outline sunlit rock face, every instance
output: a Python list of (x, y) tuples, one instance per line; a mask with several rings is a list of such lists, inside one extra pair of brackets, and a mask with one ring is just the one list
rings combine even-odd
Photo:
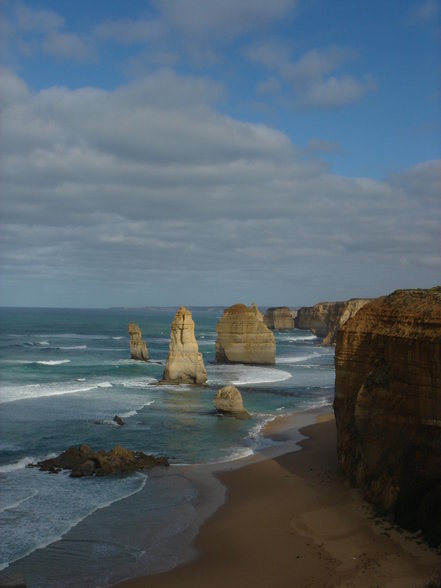
[(291, 310), (287, 307), (272, 307), (267, 309), (263, 318), (264, 322), (268, 328), (276, 330), (294, 329), (294, 319), (296, 312)]
[(142, 339), (142, 334), (141, 330), (137, 324), (130, 322), (128, 328), (130, 339), (130, 350), (131, 358), (137, 360), (148, 361), (149, 356), (146, 344)]
[[(402, 290), (370, 302), (340, 328), (337, 337), (335, 358), (336, 376), (334, 408), (338, 434), (338, 457), (342, 470), (356, 486), (362, 488), (364, 495), (378, 507), (392, 515), (396, 521), (410, 529), (421, 528), (432, 545), (441, 542), (441, 286), (427, 290)], [(433, 520), (438, 520), (438, 530), (433, 528)]]
[(371, 299), (363, 299), (356, 298), (345, 301), (327, 302), (322, 302), (310, 307), (303, 307), (298, 310), (295, 319), (295, 327), (299, 329), (309, 330), (318, 337), (323, 338), (323, 345), (334, 345), (335, 343), (338, 329), (350, 318), (356, 314)]
[(276, 345), (273, 333), (265, 324), (262, 315), (256, 305), (252, 304), (249, 308), (243, 304), (235, 304), (225, 310), (217, 325), (216, 356), (216, 362), (223, 363), (266, 364), (271, 365), (275, 364)]
[(171, 328), (169, 352), (163, 376), (163, 382), (178, 383), (205, 384), (207, 380), (207, 374), (202, 355), (198, 350), (198, 346), (194, 332), (194, 320), (193, 322), (191, 311), (184, 307), (180, 307), (175, 316)]
[(239, 390), (235, 386), (225, 386), (219, 389), (213, 400), (213, 404), (217, 411), (222, 414), (228, 414), (241, 419), (248, 419), (252, 417), (250, 415), (246, 410), (244, 406), (242, 396)]

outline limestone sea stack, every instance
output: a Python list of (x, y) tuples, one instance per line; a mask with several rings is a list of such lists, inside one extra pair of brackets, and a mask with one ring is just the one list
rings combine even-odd
[(248, 419), (252, 417), (246, 410), (243, 404), (243, 400), (240, 392), (236, 387), (228, 385), (230, 386), (225, 386), (219, 389), (213, 400), (213, 404), (217, 411), (222, 414), (230, 414), (242, 419)]
[(325, 302), (321, 302), (311, 307), (303, 307), (298, 310), (294, 322), (295, 328), (309, 330), (318, 337), (323, 338), (322, 345), (334, 345), (336, 340), (337, 331), (348, 319), (359, 311), (371, 299), (359, 298), (355, 298), (345, 301)]
[(413, 530), (422, 529), (430, 544), (439, 545), (441, 541), (441, 286), (427, 290), (400, 290), (370, 302), (340, 328), (337, 338), (335, 359), (336, 375), (334, 408), (338, 435), (338, 457), (343, 472), (357, 486), (361, 488), (366, 498), (404, 527)]
[(206, 383), (207, 379), (207, 374), (202, 355), (198, 350), (198, 345), (194, 333), (194, 320), (193, 322), (191, 311), (184, 307), (180, 307), (175, 316), (171, 328), (169, 352), (163, 376), (163, 382), (178, 383), (186, 383), (202, 385)]
[(265, 364), (270, 365), (275, 364), (276, 345), (273, 333), (265, 324), (261, 313), (254, 303), (249, 307), (243, 304), (235, 304), (225, 310), (217, 325), (216, 356), (216, 362), (221, 363)]
[(264, 322), (268, 328), (276, 330), (294, 329), (294, 319), (296, 315), (296, 311), (292, 311), (287, 307), (271, 307), (267, 309), (263, 318)]
[(131, 358), (137, 360), (148, 361), (149, 356), (146, 344), (142, 339), (142, 333), (140, 328), (136, 323), (130, 322), (128, 328), (129, 333), (130, 337), (130, 350)]

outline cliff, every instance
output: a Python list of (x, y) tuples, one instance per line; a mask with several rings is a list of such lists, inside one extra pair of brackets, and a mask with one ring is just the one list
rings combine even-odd
[(318, 303), (312, 307), (303, 307), (298, 310), (295, 320), (295, 327), (299, 329), (310, 330), (318, 337), (323, 337), (323, 345), (334, 345), (338, 329), (351, 317), (359, 311), (371, 299), (359, 299), (354, 298), (347, 301), (325, 302)]
[(441, 541), (441, 286), (428, 290), (402, 290), (370, 302), (342, 326), (337, 337), (335, 360), (336, 372), (334, 408), (338, 434), (338, 457), (343, 472), (354, 484), (362, 489), (365, 497), (403, 526), (411, 530), (422, 529), (431, 545), (438, 545)]
[(294, 318), (296, 314), (296, 311), (292, 311), (287, 307), (272, 307), (267, 309), (263, 318), (265, 325), (269, 328), (274, 330), (293, 329), (294, 327)]
[(203, 384), (207, 381), (207, 375), (203, 360), (202, 354), (198, 351), (198, 345), (194, 333), (194, 320), (193, 322), (191, 311), (184, 307), (180, 307), (175, 316), (171, 326), (170, 342), (169, 351), (163, 376), (163, 382), (178, 383)]
[(217, 325), (216, 358), (217, 363), (274, 364), (276, 348), (273, 332), (264, 324), (262, 315), (255, 304), (248, 307), (243, 304), (235, 304), (225, 310)]
[(130, 339), (130, 350), (131, 358), (137, 360), (148, 361), (149, 356), (146, 344), (142, 339), (142, 334), (141, 330), (137, 324), (130, 322), (128, 328)]

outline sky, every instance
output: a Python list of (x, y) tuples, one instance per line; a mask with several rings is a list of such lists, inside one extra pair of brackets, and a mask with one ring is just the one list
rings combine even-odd
[(431, 287), (441, 282), (441, 0), (105, 0), (1, 0), (0, 135), (0, 306), (82, 307), (258, 304), (262, 306), (306, 306), (320, 301), (385, 295), (399, 288)]

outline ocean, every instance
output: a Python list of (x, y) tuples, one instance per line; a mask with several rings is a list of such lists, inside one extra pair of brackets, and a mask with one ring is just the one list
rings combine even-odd
[[(164, 308), (91, 310), (79, 309), (39, 309), (1, 308), (0, 313), (0, 569), (25, 570), (29, 588), (65, 586), (105, 586), (141, 569), (145, 574), (173, 567), (180, 558), (173, 540), (195, 520), (198, 488), (184, 472), (208, 464), (230, 462), (259, 452), (276, 442), (262, 436), (263, 425), (278, 416), (332, 405), (334, 386), (334, 348), (321, 346), (319, 340), (307, 330), (276, 331), (276, 366), (216, 365), (215, 360), (216, 325), (223, 309), (192, 308), (196, 338), (206, 366), (209, 381), (205, 387), (182, 385), (159, 385), (168, 351), (170, 328), (176, 309)], [(87, 479), (71, 479), (67, 472), (53, 476), (25, 466), (85, 442), (95, 449), (110, 449), (116, 445), (169, 457), (172, 468), (122, 476)], [(219, 416), (211, 404), (218, 387), (232, 383), (240, 389), (246, 409), (253, 415), (251, 421)], [(151, 358), (148, 363), (130, 360), (128, 322), (139, 324)], [(117, 414), (126, 422), (120, 428), (112, 419)]]

